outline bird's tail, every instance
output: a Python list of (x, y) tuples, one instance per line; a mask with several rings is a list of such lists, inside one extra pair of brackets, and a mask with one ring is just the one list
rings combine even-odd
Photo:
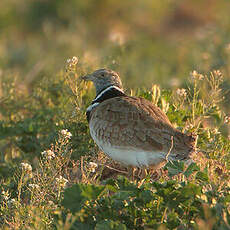
[(189, 139), (189, 145), (194, 146), (192, 147), (196, 148), (198, 137), (199, 136), (195, 133), (191, 133), (188, 135)]
[(188, 159), (192, 157), (192, 155), (196, 154), (196, 147), (198, 136), (197, 134), (193, 133), (186, 134), (179, 132), (181, 133), (177, 133), (178, 141), (177, 143), (177, 140), (175, 140), (174, 147), (172, 150), (171, 158), (174, 160), (184, 160)]
[(196, 146), (197, 146), (198, 135), (195, 133), (189, 133), (191, 134), (187, 134), (187, 141), (186, 145), (190, 148), (189, 149), (188, 157), (190, 157), (194, 154), (195, 154), (197, 150)]

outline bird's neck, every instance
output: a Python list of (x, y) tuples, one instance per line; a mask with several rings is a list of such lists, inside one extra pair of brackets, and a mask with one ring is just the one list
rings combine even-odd
[(113, 86), (108, 86), (108, 87), (102, 90), (97, 94), (95, 98), (92, 102), (92, 104), (97, 103), (99, 103), (103, 101), (114, 97), (121, 96), (125, 96), (125, 95), (124, 91), (120, 88), (116, 86), (112, 85)]
[(100, 103), (106, 100), (110, 99), (114, 97), (122, 96), (126, 96), (126, 95), (122, 89), (116, 86), (110, 86), (104, 89), (96, 95), (95, 99), (93, 100), (91, 104), (87, 109), (86, 113), (88, 122), (90, 121), (91, 114), (90, 114), (93, 109), (93, 108), (97, 107)]

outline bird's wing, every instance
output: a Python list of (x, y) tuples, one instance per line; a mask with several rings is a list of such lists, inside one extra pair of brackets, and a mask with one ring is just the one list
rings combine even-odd
[(132, 147), (138, 149), (148, 151), (159, 151), (166, 152), (170, 149), (171, 143), (171, 136), (174, 136), (176, 131), (171, 124), (167, 117), (159, 108), (143, 98), (139, 98), (126, 96), (127, 97), (117, 97), (106, 100), (96, 107), (92, 112), (92, 116), (90, 121), (90, 125), (95, 131), (97, 138), (114, 146)]

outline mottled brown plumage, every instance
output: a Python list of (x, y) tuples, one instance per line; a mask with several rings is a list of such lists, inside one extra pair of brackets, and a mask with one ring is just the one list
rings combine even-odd
[[(185, 134), (174, 128), (164, 113), (156, 106), (144, 98), (131, 97), (124, 94), (120, 82), (120, 87), (118, 84), (114, 89), (113, 84), (109, 84), (104, 87), (100, 85), (101, 91), (98, 91), (96, 97), (91, 106), (88, 110), (89, 114), (89, 124), (91, 136), (101, 149), (111, 157), (116, 160), (127, 165), (142, 167), (145, 166), (151, 166), (158, 167), (162, 165), (161, 163), (166, 161), (166, 156), (172, 160), (180, 160), (187, 159), (195, 150), (196, 136), (191, 134), (189, 135)], [(88, 78), (94, 79), (94, 84), (97, 79), (99, 73), (100, 77), (109, 77), (111, 71), (103, 69), (95, 71), (92, 75), (88, 75)], [(120, 96), (115, 95), (119, 92)], [(105, 101), (101, 99), (106, 98)], [(116, 74), (118, 78), (120, 77)]]

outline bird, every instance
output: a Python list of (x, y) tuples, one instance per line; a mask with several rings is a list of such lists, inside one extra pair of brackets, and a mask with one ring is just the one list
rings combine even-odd
[(159, 169), (169, 160), (184, 160), (189, 159), (192, 154), (196, 152), (196, 147), (197, 135), (193, 133), (186, 134), (177, 129), (172, 125), (167, 116), (161, 109), (149, 101), (143, 98), (130, 96), (125, 93), (118, 73), (109, 69), (103, 68), (81, 77), (81, 80), (93, 82), (96, 89), (96, 96), (86, 111), (86, 114), (90, 132), (92, 138), (99, 148), (102, 151), (114, 160), (126, 166), (141, 168), (146, 168), (150, 167), (154, 169)]

